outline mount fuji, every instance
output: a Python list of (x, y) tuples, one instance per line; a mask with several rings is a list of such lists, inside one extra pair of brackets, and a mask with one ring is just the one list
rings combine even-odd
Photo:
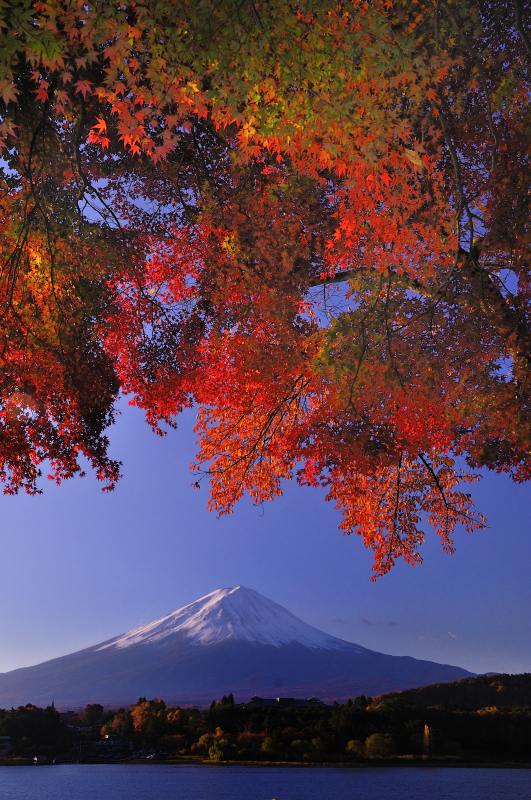
[(459, 667), (382, 654), (329, 635), (300, 620), (287, 610), (253, 590), (240, 586), (234, 588), (220, 589), (158, 620), (86, 649), (36, 665), (0, 674), (0, 708), (30, 703), (47, 706), (54, 697), (57, 707), (78, 706), (98, 702), (107, 706), (132, 703), (140, 696), (159, 697), (170, 703), (205, 704), (225, 693), (232, 692), (238, 701), (257, 695), (268, 697), (282, 695), (306, 698), (315, 695), (326, 701), (342, 700), (362, 694), (375, 695), (470, 677), (474, 674)]

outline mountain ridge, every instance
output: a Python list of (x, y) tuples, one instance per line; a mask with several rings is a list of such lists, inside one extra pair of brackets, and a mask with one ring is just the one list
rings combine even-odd
[(491, 673), (448, 683), (431, 685), (383, 695), (380, 699), (391, 705), (393, 703), (411, 705), (423, 708), (440, 707), (456, 710), (477, 711), (485, 708), (498, 709), (516, 707), (531, 707), (531, 673), (512, 674), (502, 673)]
[(472, 673), (459, 667), (414, 659), (408, 656), (392, 656), (376, 652), (327, 634), (303, 622), (286, 609), (251, 589), (237, 587), (217, 590), (169, 615), (88, 648), (35, 665), (0, 674), (0, 707), (23, 705), (29, 702), (39, 705), (55, 702), (63, 707), (91, 703), (126, 705), (142, 696), (159, 697), (177, 704), (205, 704), (231, 690), (237, 700), (246, 700), (250, 695), (269, 696), (284, 694), (295, 697), (320, 696), (324, 701), (344, 700), (357, 695), (376, 695), (471, 677)]

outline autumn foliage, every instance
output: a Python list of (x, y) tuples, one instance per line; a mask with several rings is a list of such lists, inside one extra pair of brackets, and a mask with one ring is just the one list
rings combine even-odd
[(80, 471), (80, 455), (86, 458), (108, 488), (119, 478), (119, 465), (108, 458), (106, 433), (120, 391), (143, 410), (154, 429), (174, 422), (182, 408), (198, 405), (196, 478), (210, 480), (211, 507), (224, 514), (247, 492), (257, 504), (281, 494), (283, 479), (324, 486), (343, 515), (342, 531), (359, 533), (374, 551), (376, 575), (386, 572), (398, 557), (417, 563), (427, 520), (451, 552), (454, 526), (483, 527), (463, 486), (480, 466), (509, 473), (518, 482), (531, 477), (530, 299), (531, 21), (522, 1), (463, 4), (448, 0), (313, 0), (293, 6), (280, 0), (242, 4), (233, 0), (141, 0), (122, 5), (103, 0), (26, 0), (0, 7), (0, 134), (3, 145), (0, 179), (1, 248), (0, 307), (1, 365), (0, 454), (5, 491), (38, 491), (39, 464), (48, 459), (57, 482)]

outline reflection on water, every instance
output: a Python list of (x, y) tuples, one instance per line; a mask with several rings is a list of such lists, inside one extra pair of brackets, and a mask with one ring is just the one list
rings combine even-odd
[(75, 765), (8, 767), (0, 767), (0, 800), (129, 800), (531, 800), (531, 770), (522, 769), (414, 768), (322, 768), (316, 767), (296, 768), (235, 766), (198, 766), (162, 764), (138, 765)]

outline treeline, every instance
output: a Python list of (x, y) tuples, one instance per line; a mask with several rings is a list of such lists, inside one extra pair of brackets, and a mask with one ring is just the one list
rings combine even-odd
[(475, 678), (469, 678), (454, 682), (435, 684), (420, 688), (384, 695), (386, 701), (396, 700), (415, 706), (428, 707), (436, 705), (455, 710), (477, 710), (488, 707), (509, 708), (516, 706), (531, 706), (531, 673), (514, 674), (502, 674), (482, 675)]
[(10, 736), (12, 755), (29, 757), (42, 753), (68, 752), (74, 744), (75, 739), (72, 732), (63, 721), (57, 711), (51, 707), (44, 709), (29, 704), (9, 711), (0, 709), (0, 736)]
[(461, 758), (472, 761), (499, 760), (531, 760), (531, 705), (503, 708), (491, 706), (472, 711), (410, 705), (400, 695), (373, 699), (361, 697), (342, 705), (307, 708), (269, 708), (236, 706), (230, 694), (207, 709), (168, 707), (163, 700), (141, 698), (128, 709), (104, 710), (101, 705), (93, 704), (67, 722), (52, 708), (42, 709), (30, 706), (0, 712), (0, 735), (12, 737), (13, 755), (26, 757), (39, 753), (56, 756), (75, 752), (89, 758), (100, 758), (110, 750), (96, 743), (104, 738), (112, 743), (112, 758), (130, 758), (139, 750), (155, 752), (169, 758), (206, 758), (214, 760), (309, 762), (330, 762), (361, 761), (365, 759), (430, 755), (434, 757)]

